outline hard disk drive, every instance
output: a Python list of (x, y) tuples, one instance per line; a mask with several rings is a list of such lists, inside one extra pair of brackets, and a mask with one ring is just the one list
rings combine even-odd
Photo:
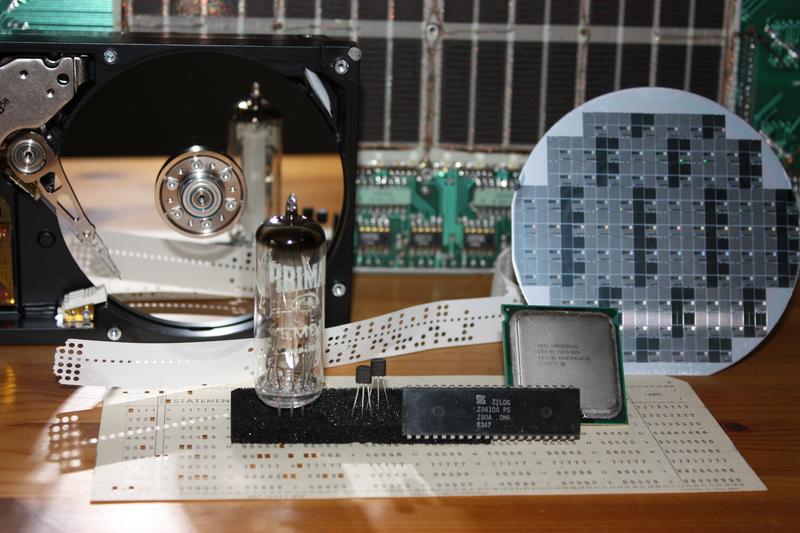
[(169, 341), (238, 337), (252, 334), (252, 238), (254, 217), (243, 216), (248, 209), (265, 209), (264, 200), (248, 190), (247, 162), (229, 149), (229, 123), (232, 109), (253, 87), (283, 114), (283, 135), (298, 144), (308, 135), (329, 139), (330, 150), (340, 153), (343, 179), (341, 212), (328, 249), (326, 326), (349, 322), (352, 268), (357, 107), (360, 54), (352, 43), (319, 37), (261, 36), (257, 38), (116, 34), (104, 36), (0, 36), (0, 255), (0, 343), (53, 343), (71, 337), (136, 341)]

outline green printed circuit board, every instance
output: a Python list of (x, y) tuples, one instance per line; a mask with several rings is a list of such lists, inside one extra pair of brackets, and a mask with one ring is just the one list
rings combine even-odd
[(360, 167), (357, 178), (356, 219), (356, 266), (361, 269), (380, 269), (395, 268), (448, 270), (489, 270), (500, 251), (510, 245), (510, 206), (519, 175), (519, 169), (499, 168), (468, 168)]
[(797, 192), (800, 178), (800, 0), (743, 0), (741, 6), (740, 47), (736, 110), (738, 114), (753, 125), (775, 152), (786, 168)]

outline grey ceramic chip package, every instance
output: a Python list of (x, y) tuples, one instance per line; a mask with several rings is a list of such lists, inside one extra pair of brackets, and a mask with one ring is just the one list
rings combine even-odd
[(625, 396), (618, 336), (619, 314), (613, 310), (554, 308), (510, 305), (504, 307), (505, 355), (508, 384), (515, 386), (538, 387), (575, 387), (581, 390), (581, 407), (584, 418), (589, 421), (626, 422)]

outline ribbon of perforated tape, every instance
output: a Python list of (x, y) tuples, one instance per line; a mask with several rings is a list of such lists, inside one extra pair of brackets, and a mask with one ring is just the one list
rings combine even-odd
[(96, 285), (103, 284), (110, 294), (125, 292), (196, 292), (229, 296), (253, 296), (254, 267), (252, 261), (252, 246), (243, 244), (189, 242), (152, 236), (106, 231), (102, 236), (112, 258), (122, 274), (120, 279), (109, 275), (103, 265), (75, 239), (68, 239), (67, 243), (82, 270), (90, 276)]
[[(253, 367), (252, 339), (175, 343), (132, 343), (70, 339), (55, 351), (54, 370), (61, 384), (164, 388), (240, 382), (251, 379)], [(514, 302), (514, 296), (494, 297), (440, 301), (411, 307), (365, 320), (326, 329), (323, 356), (325, 366), (331, 367), (363, 361), (378, 357), (391, 357), (431, 349), (497, 342), (501, 341), (501, 304)]]

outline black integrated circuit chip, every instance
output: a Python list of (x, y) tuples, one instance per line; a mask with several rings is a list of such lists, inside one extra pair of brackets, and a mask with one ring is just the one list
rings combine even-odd
[(379, 247), (377, 246), (387, 247), (391, 245), (391, 240), (392, 234), (389, 232), (374, 232), (360, 231), (358, 237), (359, 245), (363, 247)]
[(494, 249), (494, 232), (484, 233), (473, 233), (465, 232), (464, 237), (464, 247), (468, 249)]
[(502, 438), (517, 439), (574, 439), (580, 436), (581, 413), (579, 388), (481, 387), (408, 387), (403, 390), (402, 432), (407, 438), (480, 439)]
[(441, 232), (425, 232), (413, 231), (410, 236), (410, 240), (411, 246), (428, 248), (435, 247), (441, 247), (442, 241), (442, 236)]

